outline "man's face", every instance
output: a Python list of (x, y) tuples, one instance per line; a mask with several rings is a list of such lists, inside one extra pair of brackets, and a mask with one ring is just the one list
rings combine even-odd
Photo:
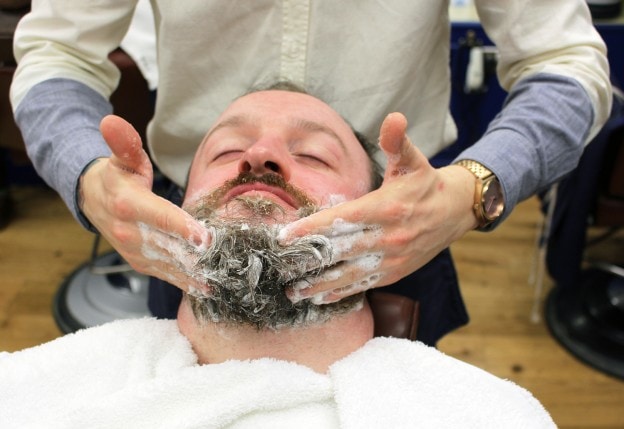
[[(289, 184), (303, 191), (317, 206), (325, 207), (357, 198), (370, 190), (370, 166), (368, 157), (346, 122), (328, 105), (309, 95), (285, 91), (261, 91), (244, 96), (232, 103), (218, 119), (205, 138), (194, 160), (189, 178), (185, 203), (190, 203), (243, 172), (259, 175), (274, 173), (282, 177)], [(263, 184), (249, 184), (235, 187), (224, 198), (224, 203), (236, 196), (261, 196), (277, 203), (289, 214), (300, 208), (300, 203), (279, 188)]]
[(282, 91), (264, 91), (245, 96), (233, 103), (212, 127), (197, 153), (190, 173), (184, 207), (213, 230), (213, 243), (197, 266), (211, 283), (206, 291), (195, 291), (192, 303), (196, 315), (215, 321), (252, 324), (258, 327), (297, 326), (325, 320), (332, 314), (350, 311), (361, 303), (361, 296), (325, 306), (315, 305), (308, 301), (293, 304), (286, 297), (285, 288), (292, 283), (308, 278), (331, 260), (331, 250), (325, 237), (306, 237), (287, 247), (278, 244), (276, 224), (284, 224), (311, 213), (320, 207), (359, 197), (370, 189), (370, 161), (347, 124), (327, 105), (308, 95)]

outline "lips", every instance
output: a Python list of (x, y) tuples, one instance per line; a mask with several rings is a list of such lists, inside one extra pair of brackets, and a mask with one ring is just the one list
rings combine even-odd
[(260, 183), (251, 183), (237, 186), (227, 192), (222, 201), (226, 203), (239, 196), (244, 195), (252, 196), (256, 195), (260, 197), (268, 199), (278, 204), (283, 205), (284, 203), (297, 210), (300, 206), (295, 199), (286, 191), (280, 188)]

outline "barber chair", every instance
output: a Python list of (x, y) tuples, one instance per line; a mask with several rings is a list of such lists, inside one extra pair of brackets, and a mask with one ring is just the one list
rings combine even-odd
[[(591, 367), (614, 377), (624, 379), (624, 251), (620, 235), (619, 244), (616, 238), (624, 225), (624, 109), (619, 98), (614, 105), (612, 117), (596, 140), (588, 146), (576, 171), (560, 184), (548, 246), (547, 265), (556, 285), (547, 298), (545, 313), (547, 324), (553, 336), (574, 356)], [(609, 260), (591, 260), (587, 255), (608, 244), (616, 246), (603, 253)], [(593, 240), (587, 239), (590, 228), (607, 232)]]
[(419, 302), (407, 297), (374, 289), (368, 292), (368, 298), (374, 318), (374, 337), (392, 337), (409, 339), (415, 341), (417, 334), (419, 318)]
[(100, 238), (98, 234), (94, 241), (90, 260), (80, 266), (67, 278), (62, 283), (55, 296), (53, 303), (53, 316), (59, 328), (65, 333), (70, 333), (88, 327), (96, 326), (108, 322), (119, 319), (137, 318), (151, 316), (147, 305), (149, 280), (147, 276), (137, 273), (114, 251), (98, 255), (98, 250)]

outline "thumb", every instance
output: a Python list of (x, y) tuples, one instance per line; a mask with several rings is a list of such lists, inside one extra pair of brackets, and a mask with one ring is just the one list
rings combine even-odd
[(416, 171), (424, 165), (430, 165), (424, 154), (414, 146), (406, 135), (407, 125), (407, 120), (403, 114), (394, 112), (388, 115), (384, 120), (381, 126), (379, 143), (386, 156), (388, 161), (384, 180)]
[(113, 153), (110, 160), (113, 165), (132, 174), (141, 176), (148, 180), (151, 186), (153, 176), (153, 171), (151, 162), (147, 154), (143, 149), (142, 141), (138, 133), (131, 124), (118, 116), (112, 115), (108, 115), (101, 120), (100, 129), (103, 137)]

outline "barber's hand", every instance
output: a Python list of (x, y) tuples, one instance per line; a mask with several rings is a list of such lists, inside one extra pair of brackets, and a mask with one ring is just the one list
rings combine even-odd
[(334, 265), (324, 270), (319, 277), (300, 282), (287, 292), (293, 302), (309, 298), (317, 304), (329, 303), (370, 288), (392, 284), (424, 265), (440, 252), (478, 224), (472, 209), (475, 179), (470, 172), (460, 166), (450, 166), (438, 169), (432, 167), (425, 156), (406, 137), (407, 120), (402, 114), (392, 113), (384, 120), (380, 132), (380, 145), (388, 160), (382, 187), (358, 199), (327, 209), (295, 222), (284, 229), (281, 234), (282, 241), (286, 243), (305, 234), (320, 234), (329, 238), (335, 251)]
[(110, 115), (104, 118), (100, 126), (101, 133), (112, 151), (112, 157), (99, 159), (82, 175), (80, 189), (82, 211), (95, 227), (133, 268), (142, 273), (160, 278), (185, 290), (190, 288), (205, 289), (205, 283), (192, 271), (199, 252), (210, 244), (209, 232), (187, 213), (170, 202), (152, 193), (153, 172), (151, 162), (143, 149), (140, 137), (131, 125), (119, 117)]

